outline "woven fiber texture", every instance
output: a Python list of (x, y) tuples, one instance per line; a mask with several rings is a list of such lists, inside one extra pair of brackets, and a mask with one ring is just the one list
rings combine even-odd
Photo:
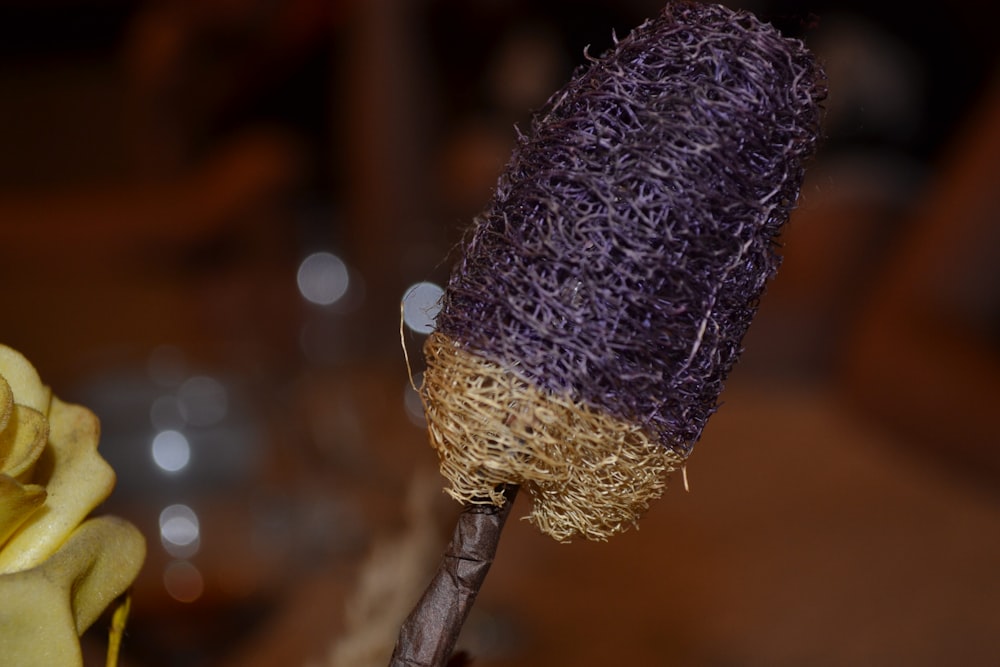
[(441, 454), (441, 470), (452, 485), (448, 493), (461, 502), (505, 502), (496, 488), (502, 483), (515, 483), (527, 489), (534, 501), (528, 520), (545, 533), (562, 542), (578, 535), (593, 540), (603, 540), (635, 523), (652, 500), (663, 494), (664, 476), (682, 463), (682, 457), (655, 442), (636, 424), (621, 421), (564, 397), (542, 390), (510, 370), (464, 350), (461, 346), (440, 333), (431, 334), (424, 348), (428, 363), (423, 386), (433, 444)]
[[(765, 285), (778, 267), (777, 237), (798, 196), (806, 160), (815, 150), (826, 83), (821, 70), (801, 42), (789, 39), (748, 13), (710, 5), (677, 2), (618, 42), (610, 52), (582, 67), (533, 119), (529, 132), (521, 135), (489, 206), (475, 221), (445, 292), (436, 330), (469, 353), (516, 374), (537, 389), (628, 425), (681, 460), (689, 454), (716, 404)], [(474, 439), (495, 435), (471, 414), (462, 441), (447, 446), (475, 449)], [(494, 461), (470, 461), (467, 476), (500, 467), (519, 456), (517, 446)], [(446, 390), (463, 393), (470, 388), (457, 381)]]

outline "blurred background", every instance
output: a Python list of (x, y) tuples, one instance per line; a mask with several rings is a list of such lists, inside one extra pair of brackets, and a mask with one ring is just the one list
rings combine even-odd
[[(420, 349), (462, 232), (488, 199), (516, 134), (590, 50), (599, 53), (662, 5), (648, 0), (101, 0), (14, 0), (0, 5), (0, 340), (28, 355), (61, 398), (85, 404), (102, 418), (101, 451), (119, 473), (118, 487), (103, 509), (135, 521), (148, 538), (149, 558), (137, 584), (121, 665), (384, 665), (399, 624), (421, 591), (448, 538), (458, 508), (444, 496), (401, 348), (401, 335), (419, 382)], [(747, 350), (688, 466), (690, 492), (676, 481), (640, 526), (606, 544), (558, 544), (513, 520), (460, 644), (479, 665), (993, 665), (1000, 657), (1000, 199), (1000, 109), (993, 5), (982, 1), (928, 10), (820, 0), (740, 3), (813, 47), (831, 79), (824, 142), (784, 241), (785, 262), (745, 343)], [(103, 665), (106, 621), (85, 636), (89, 661)]]

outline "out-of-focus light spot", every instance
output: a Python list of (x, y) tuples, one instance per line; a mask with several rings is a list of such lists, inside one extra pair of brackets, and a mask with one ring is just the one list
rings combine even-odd
[(163, 470), (169, 472), (178, 472), (187, 466), (190, 460), (190, 445), (187, 439), (181, 432), (174, 430), (165, 430), (158, 433), (154, 438), (152, 444), (152, 456), (156, 465)]
[(421, 334), (429, 334), (434, 330), (436, 317), (441, 307), (441, 298), (443, 294), (443, 289), (435, 283), (427, 282), (419, 282), (407, 289), (403, 298), (403, 315), (404, 323), (412, 330)]
[(204, 593), (204, 580), (200, 572), (194, 565), (187, 561), (181, 560), (169, 563), (163, 573), (164, 586), (168, 594), (177, 601), (188, 603), (196, 601)]
[(226, 388), (222, 383), (212, 377), (204, 376), (196, 376), (185, 380), (178, 390), (178, 401), (181, 414), (187, 423), (194, 426), (210, 426), (216, 424), (225, 418), (228, 407), (228, 396)]
[(165, 550), (172, 556), (176, 558), (188, 558), (197, 553), (200, 545), (200, 524), (197, 516), (191, 508), (182, 504), (175, 504), (167, 507), (162, 510), (159, 517), (160, 537)]
[[(426, 420), (422, 401), (420, 395), (408, 381), (404, 391), (404, 406), (406, 414), (410, 421), (417, 426), (426, 427)], [(422, 381), (422, 374), (416, 374), (414, 377), (414, 383), (419, 387)]]
[(300, 293), (306, 300), (319, 305), (330, 305), (342, 298), (347, 292), (350, 283), (349, 274), (346, 264), (337, 256), (328, 252), (316, 252), (306, 257), (299, 266), (297, 273), (297, 282)]
[(150, 408), (150, 421), (154, 429), (158, 431), (181, 428), (185, 422), (179, 403), (176, 397), (172, 395), (164, 395), (155, 399)]

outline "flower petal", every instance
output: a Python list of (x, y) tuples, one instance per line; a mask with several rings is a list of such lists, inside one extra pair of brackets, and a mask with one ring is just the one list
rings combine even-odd
[(101, 502), (109, 495), (115, 483), (115, 472), (97, 452), (99, 429), (97, 418), (88, 410), (80, 406), (65, 403), (52, 396), (49, 414), (49, 447), (37, 464), (32, 480), (44, 485), (48, 493), (45, 505), (31, 515), (0, 552), (0, 574), (30, 568), (40, 563), (57, 550), (74, 528)]
[(13, 398), (13, 391), (10, 386), (6, 381), (2, 374), (0, 374), (0, 432), (5, 429), (12, 411), (14, 403)]
[(41, 413), (27, 406), (15, 404), (10, 412), (6, 428), (0, 431), (0, 473), (16, 478), (27, 472), (41, 455), (48, 440), (48, 425), (46, 417)]
[(137, 575), (145, 556), (145, 542), (138, 529), (122, 519), (108, 516), (89, 520), (79, 526), (52, 556), (37, 567), (0, 576), (0, 653), (5, 664), (15, 664), (21, 667), (78, 667), (83, 664), (78, 637), (98, 618), (110, 601), (125, 591)]
[(23, 355), (9, 347), (0, 344), (0, 376), (3, 376), (13, 393), (15, 403), (27, 406), (47, 415), (51, 398), (51, 390), (42, 383), (36, 369)]
[(5, 474), (0, 474), (0, 548), (19, 526), (44, 503), (47, 494), (43, 487), (30, 484), (26, 485)]

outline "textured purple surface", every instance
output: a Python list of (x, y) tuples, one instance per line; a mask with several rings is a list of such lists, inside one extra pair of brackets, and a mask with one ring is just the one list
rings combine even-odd
[(788, 39), (750, 14), (711, 5), (673, 4), (582, 70), (542, 108), (518, 143), (489, 206), (477, 219), (447, 288), (437, 327), (469, 350), (518, 371), (540, 386), (641, 425), (662, 444), (686, 453), (698, 438), (735, 360), (766, 281), (777, 268), (776, 238), (798, 195), (805, 160), (814, 152), (826, 80), (802, 43)]

